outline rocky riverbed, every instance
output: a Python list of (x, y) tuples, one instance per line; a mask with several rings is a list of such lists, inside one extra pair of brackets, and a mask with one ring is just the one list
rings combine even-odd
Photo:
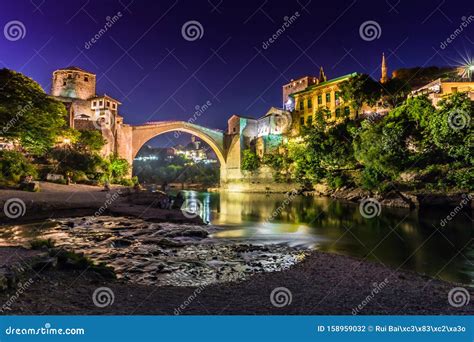
[(212, 234), (220, 229), (213, 226), (167, 223), (154, 223), (135, 218), (130, 218), (106, 216), (97, 218), (91, 216), (87, 217), (57, 219), (41, 226), (33, 225), (17, 225), (4, 227), (0, 236), (0, 244), (7, 245), (12, 243), (27, 246), (34, 240), (52, 240), (57, 247), (77, 253), (82, 253), (96, 263), (102, 263), (113, 268), (119, 279), (138, 284), (160, 286), (168, 285), (177, 286), (202, 286), (222, 282), (243, 280), (256, 273), (278, 271), (286, 269), (304, 259), (306, 250), (280, 245), (254, 245), (238, 243), (223, 239), (213, 239)]

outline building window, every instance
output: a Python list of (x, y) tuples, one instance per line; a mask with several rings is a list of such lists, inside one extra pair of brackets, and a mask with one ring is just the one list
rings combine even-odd
[(458, 88), (456, 87), (451, 87), (451, 92), (453, 93), (457, 93), (458, 92)]
[(308, 108), (312, 108), (312, 100), (310, 99), (308, 99)]
[(112, 103), (112, 107), (115, 109), (116, 108), (116, 104), (114, 103)]
[(312, 116), (309, 116), (307, 119), (307, 125), (310, 126), (312, 125)]
[(347, 105), (344, 109), (344, 116), (347, 117), (350, 115), (350, 109)]
[(326, 93), (326, 103), (330, 103), (331, 101), (331, 94), (330, 93)]
[(301, 100), (299, 103), (299, 110), (304, 110), (304, 102)]
[(66, 86), (66, 81), (63, 81), (63, 86)]
[(303, 126), (304, 126), (304, 117), (300, 117), (300, 125)]
[(88, 82), (88, 77), (86, 76), (84, 76), (84, 81), (87, 82)]
[(96, 107), (97, 103), (96, 101), (93, 101), (93, 107)]
[(335, 114), (336, 118), (339, 118), (341, 115), (341, 110), (342, 109), (338, 108), (335, 110)]
[(101, 99), (99, 102), (99, 106), (102, 106), (103, 105), (103, 101)]
[(107, 101), (106, 104), (107, 107), (110, 107), (110, 101)]
[(335, 92), (335, 99), (336, 101), (339, 100), (340, 94), (340, 92)]
[(67, 78), (70, 79), (72, 78), (72, 74), (68, 74)]
[(328, 110), (326, 113), (326, 119), (331, 119), (331, 115), (332, 116), (330, 111)]
[(233, 127), (233, 133), (237, 132), (236, 131), (236, 127)]
[(321, 105), (322, 103), (322, 95), (318, 95), (318, 105)]

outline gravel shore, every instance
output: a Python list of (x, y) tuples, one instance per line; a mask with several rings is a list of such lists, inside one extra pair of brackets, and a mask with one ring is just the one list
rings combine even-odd
[[(202, 287), (148, 286), (136, 285), (116, 280), (106, 280), (97, 274), (89, 271), (66, 271), (50, 270), (42, 272), (35, 277), (32, 285), (18, 297), (4, 314), (81, 314), (104, 315), (172, 315), (176, 314), (225, 315), (241, 314), (245, 315), (264, 314), (287, 315), (350, 315), (355, 313), (365, 315), (437, 315), (441, 314), (456, 315), (474, 315), (473, 302), (461, 307), (453, 307), (448, 302), (448, 292), (458, 285), (430, 278), (413, 272), (395, 271), (378, 264), (349, 257), (319, 252), (313, 252), (306, 260), (285, 271), (257, 274), (244, 281), (210, 285)], [(92, 299), (94, 291), (102, 286), (112, 289), (114, 300), (112, 304), (103, 308), (95, 306)], [(0, 293), (0, 302), (6, 302), (14, 293)], [(281, 292), (279, 298), (271, 295), (273, 290)], [(470, 297), (474, 296), (474, 291), (470, 289)], [(379, 288), (378, 293), (374, 294), (374, 288)]]

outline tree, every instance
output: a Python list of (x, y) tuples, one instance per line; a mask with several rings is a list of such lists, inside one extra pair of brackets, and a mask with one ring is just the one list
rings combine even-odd
[(109, 175), (112, 179), (116, 180), (120, 180), (121, 179), (127, 175), (130, 169), (130, 165), (126, 159), (120, 158), (115, 154), (114, 154), (109, 157), (109, 162), (108, 167)]
[(456, 93), (439, 102), (439, 109), (434, 112), (428, 119), (428, 129), (430, 137), (430, 141), (441, 151), (454, 160), (460, 161), (466, 164), (474, 165), (474, 159), (472, 139), (473, 135), (472, 128), (472, 124), (474, 120), (473, 113), (474, 112), (472, 103), (466, 93)]
[(87, 130), (83, 131), (80, 131), (77, 140), (75, 144), (75, 148), (79, 150), (84, 150), (92, 153), (96, 153), (100, 152), (103, 147), (106, 143), (106, 141), (103, 137), (101, 131), (97, 130)]
[(382, 85), (382, 94), (384, 102), (388, 103), (391, 108), (394, 108), (403, 103), (407, 98), (411, 91), (410, 85), (405, 81), (401, 79), (396, 78), (392, 78)]
[(56, 142), (56, 137), (60, 134), (66, 123), (65, 118), (67, 113), (63, 104), (48, 96), (37, 83), (20, 73), (7, 69), (0, 69), (0, 127), (4, 127), (0, 132), (0, 136), (12, 140), (18, 140), (24, 149), (35, 154), (39, 154), (43, 153)]
[(339, 87), (343, 100), (349, 103), (356, 113), (357, 117), (364, 103), (366, 103), (370, 106), (374, 106), (380, 98), (380, 84), (372, 79), (369, 75), (365, 74), (359, 74), (343, 82), (339, 86)]

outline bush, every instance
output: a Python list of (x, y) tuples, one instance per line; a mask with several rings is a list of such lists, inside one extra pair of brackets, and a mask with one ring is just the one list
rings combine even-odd
[(77, 171), (73, 173), (72, 180), (76, 183), (80, 183), (84, 184), (88, 182), (89, 180), (89, 179), (84, 171)]
[(252, 172), (258, 169), (259, 167), (260, 162), (257, 155), (252, 151), (249, 149), (247, 149), (243, 151), (242, 164), (241, 168), (245, 171), (249, 171)]
[(382, 184), (387, 178), (386, 176), (379, 171), (373, 168), (367, 167), (362, 171), (361, 176), (361, 180), (360, 178), (362, 188), (367, 189), (365, 190), (381, 189), (382, 185)]
[(37, 171), (35, 167), (22, 153), (15, 151), (0, 151), (0, 178), (3, 178), (4, 180), (11, 181), (18, 183), (21, 179), (23, 177), (30, 175), (36, 178), (37, 176)]
[(453, 183), (457, 188), (465, 190), (473, 191), (474, 189), (474, 169), (472, 168), (465, 168), (467, 169), (462, 169), (451, 171), (449, 172), (447, 176), (447, 180)]

